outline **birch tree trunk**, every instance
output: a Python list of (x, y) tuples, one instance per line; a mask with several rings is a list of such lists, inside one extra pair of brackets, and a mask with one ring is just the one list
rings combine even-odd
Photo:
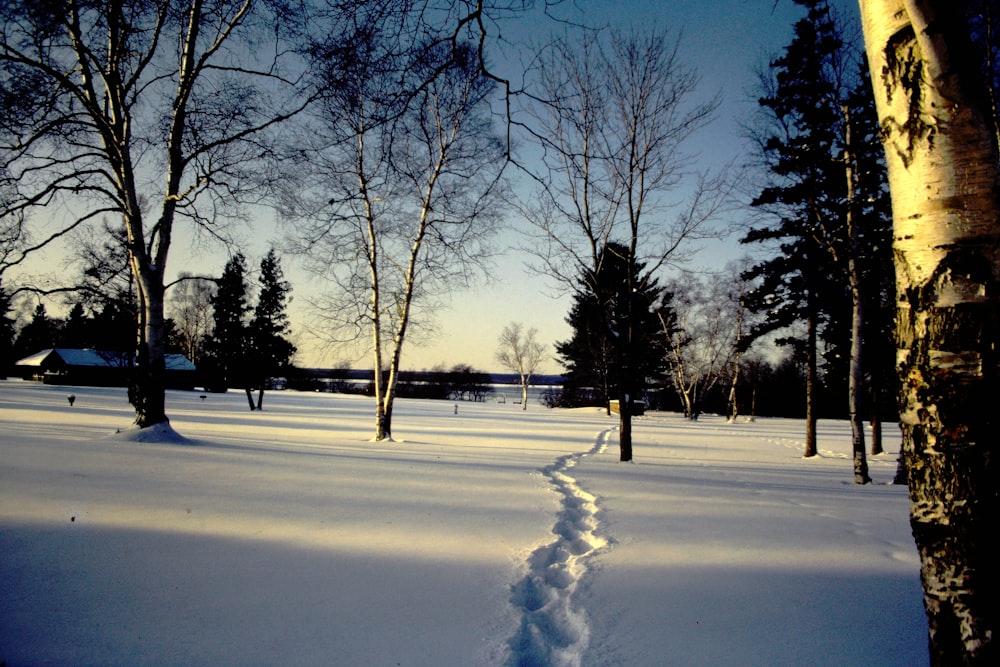
[(130, 399), (135, 409), (135, 425), (144, 428), (168, 421), (165, 406), (165, 343), (164, 292), (162, 274), (134, 259), (131, 270), (137, 279), (139, 298), (135, 365), (133, 369), (133, 378), (129, 389)]
[(928, 615), (930, 656), (932, 665), (995, 665), (999, 659), (995, 643), (998, 591), (996, 565), (1000, 561), (995, 532), (998, 503), (996, 399), (999, 395), (997, 343), (1000, 324), (1000, 259), (997, 215), (1000, 210), (1000, 180), (996, 139), (985, 108), (988, 98), (973, 56), (962, 6), (931, 0), (860, 0), (861, 15), (888, 164), (893, 210), (898, 302), (897, 325), (898, 365), (901, 381), (900, 411), (911, 504), (911, 526), (921, 559), (925, 607)]

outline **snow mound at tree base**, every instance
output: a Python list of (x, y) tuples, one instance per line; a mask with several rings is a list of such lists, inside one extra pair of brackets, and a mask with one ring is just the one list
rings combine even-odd
[(138, 425), (116, 431), (110, 439), (129, 442), (170, 444), (194, 444), (194, 442), (176, 432), (169, 422), (162, 422), (142, 429)]

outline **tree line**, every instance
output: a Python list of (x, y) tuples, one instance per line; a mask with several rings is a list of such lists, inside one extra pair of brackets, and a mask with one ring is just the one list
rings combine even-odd
[[(196, 365), (201, 384), (209, 391), (225, 391), (231, 387), (246, 390), (250, 410), (262, 409), (265, 390), (273, 380), (290, 372), (295, 351), (287, 311), (291, 286), (284, 278), (280, 261), (273, 248), (261, 260), (255, 284), (251, 285), (245, 257), (238, 253), (228, 260), (219, 278), (210, 278), (181, 275), (167, 305), (165, 352), (185, 355)], [(88, 265), (82, 273), (101, 275), (101, 283), (85, 293), (86, 298), (70, 300), (68, 314), (62, 318), (49, 316), (45, 304), (39, 300), (29, 319), (18, 329), (10, 311), (11, 301), (0, 301), (3, 325), (0, 335), (3, 369), (8, 373), (16, 360), (49, 348), (93, 349), (120, 353), (131, 349), (134, 341), (137, 301), (126, 270), (112, 275)], [(105, 268), (114, 262), (101, 262)], [(256, 304), (251, 303), (256, 292)]]

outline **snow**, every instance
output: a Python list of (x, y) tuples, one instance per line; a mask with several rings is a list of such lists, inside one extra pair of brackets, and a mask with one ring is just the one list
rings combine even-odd
[(693, 423), (673, 414), (650, 412), (634, 421), (635, 463), (618, 463), (616, 420), (597, 410), (550, 410), (537, 405), (463, 404), (456, 416), (453, 402), (398, 400), (392, 442), (370, 443), (375, 411), (370, 398), (272, 391), (264, 412), (249, 413), (242, 394), (167, 393), (171, 427), (137, 437), (123, 390), (54, 386), (0, 380), (0, 664), (20, 665), (914, 665), (928, 662), (918, 560), (909, 532), (905, 489), (891, 485), (899, 436), (889, 427), (888, 453), (869, 460), (875, 485), (853, 485), (848, 422), (821, 421), (818, 458), (802, 459), (803, 423), (779, 418), (732, 424), (708, 415)]

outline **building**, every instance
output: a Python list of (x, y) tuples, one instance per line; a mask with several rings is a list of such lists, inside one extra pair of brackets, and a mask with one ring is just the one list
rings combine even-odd
[[(130, 354), (120, 352), (88, 349), (50, 348), (17, 361), (14, 368), (15, 374), (23, 379), (40, 381), (47, 384), (82, 386), (128, 386), (128, 372), (132, 366)], [(194, 389), (197, 378), (197, 370), (194, 364), (182, 354), (166, 354), (165, 358), (166, 366), (166, 387), (174, 389)]]

